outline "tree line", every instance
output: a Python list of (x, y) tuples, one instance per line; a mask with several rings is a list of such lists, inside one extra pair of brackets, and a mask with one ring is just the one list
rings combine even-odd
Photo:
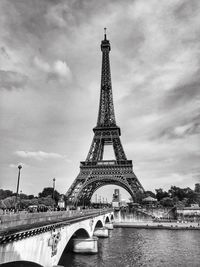
[[(23, 194), (25, 193), (20, 193), (18, 196), (17, 200), (17, 204), (20, 209), (27, 209), (29, 206), (34, 205), (44, 205), (49, 207), (53, 207), (57, 206), (58, 201), (61, 196), (61, 195), (57, 190), (53, 190), (53, 188), (51, 187), (47, 187), (42, 190), (42, 192), (38, 193), (38, 196)], [(6, 190), (0, 189), (0, 208), (3, 209), (12, 209), (16, 207), (16, 193), (10, 190)]]
[[(171, 186), (167, 192), (161, 188), (155, 189), (155, 193), (151, 191), (147, 191), (144, 193), (136, 193), (135, 197), (134, 202), (138, 203), (142, 205), (143, 203), (143, 199), (149, 196), (155, 198), (161, 206), (165, 207), (182, 206), (189, 206), (192, 204), (200, 204), (200, 188), (193, 190), (189, 187), (185, 188), (181, 188), (176, 186)], [(38, 196), (23, 194), (25, 193), (20, 193), (17, 201), (21, 209), (25, 209), (31, 205), (43, 205), (51, 207), (56, 207), (61, 196), (59, 192), (51, 187), (45, 187), (42, 192), (38, 193)], [(0, 208), (5, 209), (10, 209), (16, 207), (16, 193), (10, 190), (6, 190), (0, 189)], [(65, 195), (64, 198), (65, 200)]]
[(144, 193), (140, 193), (136, 194), (135, 201), (141, 204), (142, 204), (142, 201), (144, 198), (149, 196), (154, 198), (157, 199), (158, 203), (164, 207), (183, 206), (183, 207), (188, 206), (192, 204), (199, 204), (200, 206), (200, 190), (193, 190), (189, 187), (185, 188), (181, 188), (176, 186), (171, 186), (169, 190), (167, 191), (166, 191), (162, 189), (163, 188), (155, 189), (155, 193), (151, 191), (147, 191)]

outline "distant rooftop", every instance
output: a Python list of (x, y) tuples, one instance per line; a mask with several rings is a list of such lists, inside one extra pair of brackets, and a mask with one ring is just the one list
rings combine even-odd
[(145, 198), (141, 201), (146, 202), (157, 202), (157, 199), (154, 198), (150, 196), (149, 196)]

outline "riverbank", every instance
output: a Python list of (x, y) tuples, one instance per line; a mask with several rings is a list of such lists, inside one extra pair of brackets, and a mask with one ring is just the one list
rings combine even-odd
[(131, 228), (150, 229), (159, 229), (176, 230), (200, 230), (200, 225), (197, 223), (187, 223), (169, 222), (156, 222), (147, 221), (143, 222), (115, 222), (114, 225), (115, 228)]

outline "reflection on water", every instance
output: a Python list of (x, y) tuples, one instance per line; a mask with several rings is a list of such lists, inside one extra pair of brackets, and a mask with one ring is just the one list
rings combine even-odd
[[(110, 234), (109, 238), (99, 239), (99, 252), (95, 255), (86, 255), (74, 254), (70, 252), (66, 253), (62, 263), (60, 261), (60, 264), (66, 267), (139, 267), (143, 266), (148, 267), (175, 267), (177, 266), (186, 267), (190, 266), (195, 267), (200, 267), (200, 231), (188, 230), (187, 231), (181, 230), (176, 231), (166, 230), (146, 229), (124, 228), (116, 228), (109, 232)], [(145, 219), (138, 215), (118, 213), (117, 214), (116, 220), (121, 221), (125, 220), (136, 221), (140, 221)]]

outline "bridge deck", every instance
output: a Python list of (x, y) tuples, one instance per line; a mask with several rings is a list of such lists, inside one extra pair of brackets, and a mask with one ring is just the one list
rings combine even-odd
[(102, 210), (98, 210), (89, 212), (80, 212), (78, 215), (77, 213), (73, 216), (68, 217), (64, 218), (59, 218), (55, 220), (49, 221), (39, 222), (31, 224), (22, 225), (18, 225), (14, 227), (10, 227), (5, 229), (0, 230), (0, 244), (8, 242), (16, 238), (16, 236), (22, 235), (26, 235), (28, 236), (38, 234), (42, 232), (50, 231), (56, 228), (57, 228), (74, 223), (97, 216), (104, 214), (105, 214), (111, 211), (111, 209), (106, 209)]

